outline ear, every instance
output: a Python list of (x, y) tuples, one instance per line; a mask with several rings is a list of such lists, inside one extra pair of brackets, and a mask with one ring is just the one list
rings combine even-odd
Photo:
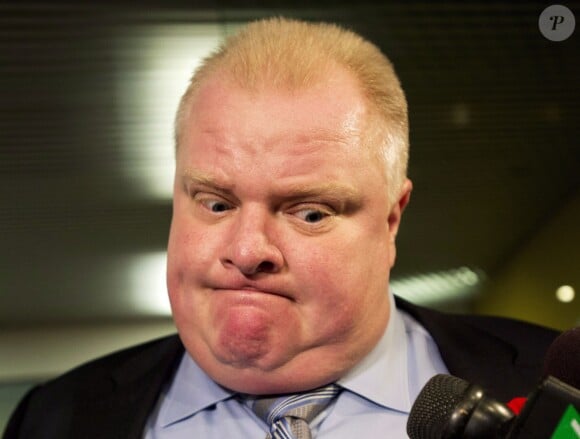
[(389, 233), (390, 259), (390, 267), (393, 267), (396, 257), (396, 247), (395, 240), (400, 224), (402, 215), (405, 208), (409, 202), (413, 185), (409, 179), (406, 179), (396, 200), (392, 206), (388, 217)]
[(400, 223), (403, 211), (409, 202), (412, 189), (412, 182), (408, 179), (406, 179), (402, 186), (402, 188), (396, 201), (392, 206), (391, 211), (388, 218), (389, 228), (391, 235), (392, 241), (396, 236)]

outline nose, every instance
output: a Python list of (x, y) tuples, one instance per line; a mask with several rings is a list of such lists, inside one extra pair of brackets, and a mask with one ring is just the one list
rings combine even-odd
[(252, 276), (261, 273), (278, 273), (283, 266), (284, 262), (283, 254), (274, 242), (274, 235), (273, 231), (275, 219), (267, 212), (261, 212), (259, 208), (246, 210), (242, 209), (233, 220), (231, 226), (229, 240), (222, 259), (222, 264), (227, 268), (236, 268), (246, 276)]

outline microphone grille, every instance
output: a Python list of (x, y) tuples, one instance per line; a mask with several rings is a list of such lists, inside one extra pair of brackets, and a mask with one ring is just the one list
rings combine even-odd
[(419, 394), (411, 410), (407, 424), (407, 433), (411, 439), (441, 439), (444, 431), (455, 408), (460, 402), (469, 385), (467, 381), (461, 379), (450, 375), (439, 374), (431, 378), (423, 388)]

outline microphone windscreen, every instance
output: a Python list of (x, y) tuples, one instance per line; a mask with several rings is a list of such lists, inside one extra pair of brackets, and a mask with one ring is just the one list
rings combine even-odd
[(456, 377), (448, 375), (440, 374), (431, 378), (423, 388), (419, 394), (411, 410), (407, 424), (407, 433), (411, 439), (440, 439), (457, 405), (461, 402), (466, 391), (470, 385), (468, 382)]
[(580, 388), (580, 325), (559, 335), (551, 344), (546, 354), (544, 364), (544, 376), (552, 376), (569, 385), (578, 389)]

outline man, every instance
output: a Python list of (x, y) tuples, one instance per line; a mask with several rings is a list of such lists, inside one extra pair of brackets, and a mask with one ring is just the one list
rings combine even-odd
[[(179, 335), (121, 352), (82, 367), (28, 394), (13, 416), (5, 437), (32, 438), (220, 438), (294, 437), (299, 429), (318, 438), (349, 438), (382, 432), (389, 437), (405, 437), (405, 423), (414, 399), (427, 380), (437, 373), (451, 373), (486, 387), (495, 397), (505, 399), (526, 393), (538, 379), (542, 356), (555, 332), (507, 320), (443, 315), (397, 300), (389, 292), (389, 272), (396, 260), (395, 238), (413, 186), (406, 177), (408, 134), (406, 100), (390, 63), (375, 46), (352, 33), (331, 25), (272, 19), (250, 24), (207, 60), (196, 73), (181, 102), (176, 122), (176, 167), (172, 224), (169, 240), (167, 274), (169, 296)], [(270, 409), (261, 397), (310, 391), (336, 383), (312, 420), (285, 416), (271, 424), (260, 417)]]

